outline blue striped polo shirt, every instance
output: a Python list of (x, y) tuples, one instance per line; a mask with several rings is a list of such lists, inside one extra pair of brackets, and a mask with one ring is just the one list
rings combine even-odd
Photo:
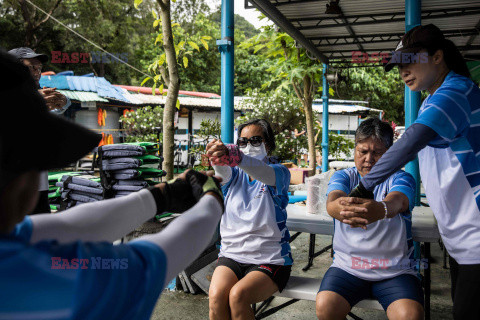
[(422, 180), (429, 203), (437, 219), (440, 233), (450, 255), (462, 264), (480, 264), (480, 110), (480, 89), (470, 79), (450, 71), (443, 83), (434, 93), (425, 99), (420, 109), (416, 122), (432, 128), (438, 135), (430, 144), (419, 153), (420, 171)]
[[(380, 220), (368, 225), (366, 230), (359, 228), (353, 228), (335, 219), (334, 224), (335, 230), (333, 244), (335, 254), (332, 266), (339, 268), (361, 279), (372, 281), (384, 280), (402, 274), (415, 274), (413, 256), (413, 244), (411, 226), (411, 215), (415, 202), (415, 180), (410, 174), (403, 171), (397, 171), (381, 184), (377, 185), (373, 191), (376, 201), (382, 201), (390, 192), (397, 191), (407, 195), (409, 202), (409, 209), (390, 219)], [(348, 168), (334, 173), (328, 184), (327, 195), (334, 190), (344, 191), (347, 195), (360, 183), (361, 176), (356, 168)]]

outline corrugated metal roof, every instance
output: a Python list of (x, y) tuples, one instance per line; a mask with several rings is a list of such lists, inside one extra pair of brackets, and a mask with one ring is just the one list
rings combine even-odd
[[(221, 108), (221, 99), (207, 98), (181, 97), (179, 97), (180, 105), (184, 107), (212, 108), (219, 109)], [(166, 100), (166, 96), (159, 95), (137, 94), (128, 93), (127, 97), (132, 101), (138, 104), (149, 105), (147, 104), (156, 105), (165, 105)], [(234, 104), (235, 110), (240, 111), (238, 107), (240, 101), (238, 98), (234, 100)]]
[[(383, 110), (376, 109), (362, 106), (355, 105), (339, 104), (335, 104), (329, 103), (328, 109), (328, 113), (337, 114), (361, 114), (368, 113), (372, 112), (379, 113), (383, 112)], [(314, 103), (311, 108), (316, 112), (323, 113), (323, 105)]]
[(63, 90), (95, 92), (101, 97), (128, 103), (131, 103), (124, 95), (122, 89), (114, 86), (103, 77), (91, 77), (77, 76), (47, 75), (40, 78), (40, 86), (43, 87), (55, 88)]
[(61, 90), (56, 90), (61, 93), (70, 99), (82, 102), (108, 102), (108, 100), (101, 97), (96, 93), (94, 92), (79, 91)]
[[(363, 51), (368, 53), (381, 52), (389, 53), (393, 50), (405, 31), (405, 0), (340, 0), (339, 5), (343, 14), (325, 14), (326, 6), (331, 0), (248, 0), (278, 25), (290, 24), (302, 34), (295, 36), (289, 32), (295, 39), (301, 41), (299, 37), (303, 37), (315, 46), (318, 51), (329, 59), (331, 63), (335, 61), (352, 62), (352, 51)], [(454, 42), (463, 54), (480, 57), (480, 1), (476, 0), (453, 1), (449, 0), (422, 0), (422, 24), (432, 23), (438, 26), (444, 33), (446, 37)]]

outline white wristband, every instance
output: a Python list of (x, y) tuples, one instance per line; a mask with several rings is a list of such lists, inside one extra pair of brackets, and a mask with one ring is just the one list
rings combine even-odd
[(383, 219), (384, 220), (388, 218), (388, 212), (387, 205), (384, 201), (380, 201), (380, 203), (382, 203), (384, 207), (385, 213), (385, 215)]

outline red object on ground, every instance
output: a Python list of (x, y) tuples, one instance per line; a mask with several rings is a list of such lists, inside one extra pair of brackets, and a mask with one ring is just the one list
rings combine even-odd
[[(181, 95), (186, 95), (194, 97), (211, 98), (220, 98), (221, 96), (217, 94), (213, 93), (200, 92), (190, 91), (186, 91), (180, 90), (179, 93)], [(119, 87), (120, 87), (133, 92), (145, 94), (152, 94), (152, 88), (150, 87), (129, 86), (123, 85), (113, 85)], [(155, 89), (155, 94), (162, 94), (168, 92), (167, 88), (163, 90), (163, 93), (160, 93), (159, 89)]]

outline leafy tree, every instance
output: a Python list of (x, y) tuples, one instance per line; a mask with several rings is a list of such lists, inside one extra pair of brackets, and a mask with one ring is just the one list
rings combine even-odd
[(263, 93), (258, 90), (252, 90), (247, 99), (242, 100), (240, 107), (246, 111), (244, 115), (239, 117), (234, 121), (238, 125), (252, 119), (265, 119), (270, 123), (274, 132), (276, 145), (275, 155), (284, 160), (290, 160), (295, 158), (301, 148), (305, 148), (306, 137), (301, 135), (298, 139), (292, 134), (296, 128), (298, 132), (303, 127), (304, 119), (301, 109), (301, 103), (294, 95), (281, 92), (267, 93)]
[(281, 91), (294, 92), (301, 102), (307, 128), (308, 148), (310, 163), (311, 175), (315, 174), (316, 166), (314, 120), (314, 116), (312, 108), (313, 99), (318, 89), (319, 84), (322, 78), (322, 69), (319, 62), (314, 59), (310, 59), (306, 50), (302, 48), (297, 48), (293, 39), (285, 33), (277, 32), (273, 26), (268, 26), (263, 28), (263, 32), (247, 41), (242, 43), (241, 47), (251, 49), (254, 53), (259, 52), (266, 57), (271, 59), (270, 67), (266, 70), (272, 75), (272, 79), (264, 84), (262, 88), (275, 88), (276, 91)]
[(126, 129), (126, 142), (157, 142), (157, 130), (162, 127), (163, 112), (163, 108), (159, 107), (149, 107), (140, 108), (133, 112), (127, 112), (120, 120), (123, 124), (123, 128)]
[(370, 67), (366, 68), (361, 67), (355, 68), (343, 69), (341, 74), (346, 77), (346, 81), (342, 81), (338, 85), (334, 85), (336, 97), (342, 99), (360, 100), (369, 101), (369, 107), (384, 110), (385, 112), (384, 118), (394, 122), (403, 124), (405, 115), (404, 108), (404, 84), (398, 72), (393, 71), (388, 73), (385, 72), (382, 67)]

